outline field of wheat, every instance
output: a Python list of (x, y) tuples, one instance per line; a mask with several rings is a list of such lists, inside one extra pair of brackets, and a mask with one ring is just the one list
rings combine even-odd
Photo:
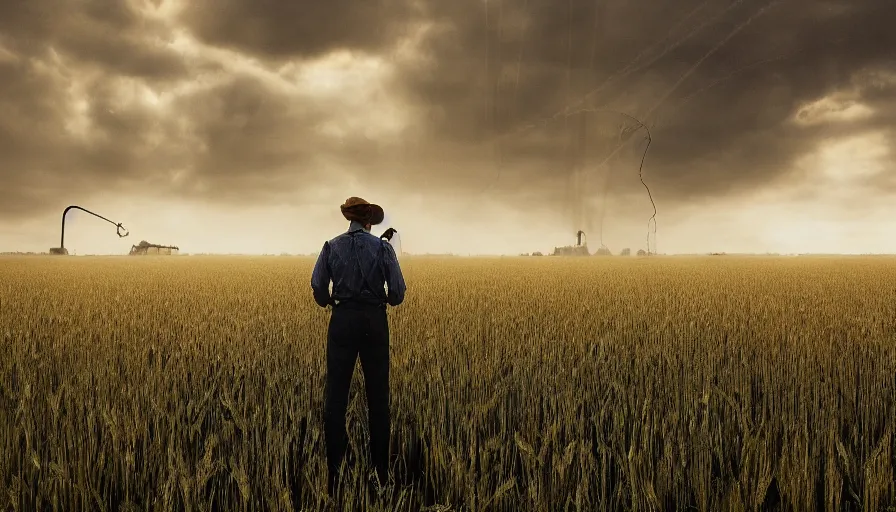
[[(366, 473), (366, 405), (358, 370), (349, 408), (351, 478), (346, 489), (343, 510), (889, 510), (896, 502), (896, 260), (880, 258), (410, 258), (401, 261), (409, 288), (405, 304), (390, 310), (391, 354), (393, 492), (377, 501), (362, 489)], [(313, 304), (309, 284), (312, 259), (287, 257), (6, 257), (0, 263), (0, 510), (318, 510), (327, 500), (322, 418), (327, 312)]]

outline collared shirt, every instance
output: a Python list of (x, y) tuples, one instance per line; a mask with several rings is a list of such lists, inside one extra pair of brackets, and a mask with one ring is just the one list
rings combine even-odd
[[(324, 243), (312, 273), (311, 284), (314, 298), (318, 305), (324, 307), (335, 302), (354, 301), (396, 306), (402, 303), (406, 290), (404, 279), (394, 250), (389, 243), (371, 234), (359, 222), (352, 222), (348, 231)], [(331, 295), (329, 288), (331, 280), (333, 284), (333, 290)], [(383, 288), (388, 286), (388, 294)]]

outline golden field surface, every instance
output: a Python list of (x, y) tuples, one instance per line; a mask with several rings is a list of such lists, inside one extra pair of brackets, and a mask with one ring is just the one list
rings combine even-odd
[[(366, 404), (357, 370), (348, 415), (352, 469), (344, 510), (893, 510), (896, 498), (896, 260), (885, 258), (658, 257), (654, 258), (405, 258), (401, 260), (408, 288), (405, 304), (390, 310), (393, 492), (378, 502), (362, 489), (366, 456)], [(314, 304), (309, 283), (313, 259), (295, 257), (34, 257), (0, 257), (0, 510), (317, 510), (325, 505), (326, 478), (322, 415), (328, 312)]]

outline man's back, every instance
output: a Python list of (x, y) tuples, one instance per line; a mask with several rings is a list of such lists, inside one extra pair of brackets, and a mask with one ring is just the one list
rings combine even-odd
[[(403, 301), (406, 286), (393, 248), (390, 244), (364, 230), (358, 223), (352, 223), (348, 232), (339, 235), (325, 243), (312, 275), (312, 286), (316, 302), (323, 307), (330, 303), (351, 302), (398, 305)], [(329, 292), (330, 279), (333, 283), (332, 296)], [(384, 289), (384, 285), (388, 285), (388, 295)]]

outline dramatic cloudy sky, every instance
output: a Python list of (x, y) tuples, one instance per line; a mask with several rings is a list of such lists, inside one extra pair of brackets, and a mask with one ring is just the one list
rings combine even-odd
[(65, 246), (79, 253), (121, 253), (140, 240), (179, 245), (186, 252), (311, 252), (345, 226), (337, 206), (353, 194), (382, 204), (410, 252), (517, 253), (571, 243), (576, 230), (585, 229), (590, 247), (645, 249), (652, 205), (637, 173), (650, 136), (643, 176), (657, 207), (655, 248), (662, 252), (896, 252), (896, 176), (892, 146), (896, 116), (896, 2), (885, 0), (339, 0), (312, 2), (265, 0), (5, 0), (0, 7), (0, 251), (43, 250), (58, 245), (60, 212), (76, 203), (127, 226), (132, 236), (120, 240), (110, 225), (76, 212), (71, 217)]

